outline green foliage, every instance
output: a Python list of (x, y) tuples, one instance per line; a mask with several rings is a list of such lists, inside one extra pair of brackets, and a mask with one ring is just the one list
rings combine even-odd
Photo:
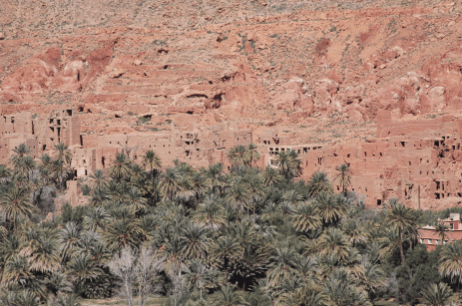
[[(233, 147), (228, 153), (232, 166), (229, 171), (220, 163), (199, 170), (177, 160), (165, 170), (155, 151), (148, 151), (137, 161), (131, 160), (129, 152), (120, 152), (107, 169), (95, 171), (81, 188), (90, 201), (88, 206), (62, 205), (60, 214), (44, 221), (39, 218), (45, 211), (37, 200), (44, 187), (53, 188), (58, 194), (70, 177), (72, 156), (66, 145), (58, 144), (52, 157), (45, 155), (37, 162), (29, 156), (30, 150), (24, 145), (17, 146), (10, 167), (0, 166), (0, 271), (0, 305), (80, 305), (79, 298), (107, 298), (124, 291), (126, 301), (138, 299), (142, 305), (150, 291), (160, 294), (164, 305), (381, 305), (387, 302), (415, 305), (420, 302), (439, 305), (455, 298), (453, 292), (460, 294), (462, 246), (460, 241), (439, 247), (429, 254), (424, 246), (417, 244), (417, 228), (462, 210), (454, 208), (438, 212), (424, 212), (410, 209), (391, 198), (382, 210), (366, 210), (360, 196), (347, 192), (352, 171), (347, 164), (338, 166), (335, 179), (342, 188), (337, 194), (325, 172), (313, 173), (309, 181), (295, 180), (300, 174), (300, 161), (294, 151), (279, 152), (272, 165), (262, 169), (256, 168), (260, 155), (255, 145)], [(444, 238), (448, 229), (438, 225), (438, 234)]]

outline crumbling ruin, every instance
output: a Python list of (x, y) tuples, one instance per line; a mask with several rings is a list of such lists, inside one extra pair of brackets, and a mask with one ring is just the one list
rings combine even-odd
[[(301, 160), (303, 173), (301, 178), (307, 180), (315, 171), (326, 171), (331, 179), (335, 176), (335, 167), (343, 163), (348, 164), (352, 170), (352, 182), (350, 190), (366, 196), (365, 202), (368, 207), (379, 207), (392, 197), (400, 198), (408, 207), (427, 209), (437, 209), (462, 203), (462, 169), (458, 163), (462, 160), (461, 147), (462, 119), (449, 115), (441, 116), (437, 118), (392, 122), (390, 110), (378, 113), (377, 138), (363, 142), (358, 145), (334, 145), (314, 143), (292, 146), (290, 137), (286, 135), (279, 135), (276, 130), (270, 129), (252, 131), (225, 123), (186, 131), (121, 134), (109, 135), (81, 134), (79, 127), (79, 116), (75, 109), (53, 110), (47, 117), (35, 118), (26, 111), (15, 115), (1, 116), (0, 163), (7, 164), (13, 149), (21, 143), (25, 143), (30, 147), (34, 158), (39, 158), (44, 152), (50, 152), (57, 143), (62, 142), (68, 144), (73, 154), (72, 167), (77, 178), (83, 178), (90, 175), (97, 169), (108, 169), (117, 153), (125, 151), (135, 163), (142, 163), (142, 157), (148, 149), (155, 151), (160, 157), (165, 167), (173, 164), (174, 160), (184, 161), (197, 168), (206, 167), (217, 162), (222, 162), (228, 170), (230, 166), (227, 156), (229, 148), (239, 145), (256, 144), (262, 157), (258, 162), (259, 167), (271, 166), (277, 167), (276, 159), (279, 152), (294, 150)], [(334, 181), (334, 189), (340, 192), (341, 186)]]

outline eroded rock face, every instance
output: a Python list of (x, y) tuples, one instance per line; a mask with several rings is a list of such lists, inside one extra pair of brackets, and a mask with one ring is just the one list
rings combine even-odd
[[(158, 2), (128, 0), (124, 2), (76, 0), (64, 7), (57, 4), (56, 0), (33, 1), (25, 0), (17, 7), (8, 3), (0, 8), (0, 66), (0, 102), (10, 104), (8, 111), (27, 109), (40, 110), (43, 105), (70, 104), (88, 114), (89, 119), (84, 121), (82, 129), (91, 133), (108, 133), (113, 129), (111, 120), (118, 116), (117, 126), (127, 131), (139, 130), (135, 116), (148, 113), (154, 116), (172, 116), (176, 126), (184, 129), (190, 124), (207, 125), (227, 120), (253, 129), (263, 125), (277, 125), (296, 132), (302, 126), (340, 114), (354, 126), (358, 122), (375, 120), (379, 110), (391, 110), (395, 118), (450, 111), (458, 112), (461, 106), (461, 50), (459, 38), (462, 34), (462, 20), (457, 18), (462, 8), (460, 4), (420, 2), (410, 9), (397, 0), (370, 3), (356, 2), (337, 9), (338, 3), (333, 1), (319, 3), (297, 0), (284, 4), (274, 0), (263, 2), (247, 1), (229, 2), (204, 1), (196, 7), (185, 0)], [(180, 120), (184, 114), (189, 116), (187, 122)]]

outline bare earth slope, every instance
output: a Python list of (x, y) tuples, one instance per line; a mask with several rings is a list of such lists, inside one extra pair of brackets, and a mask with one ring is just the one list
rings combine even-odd
[[(1, 0), (0, 8), (0, 113), (6, 114), (26, 110), (41, 114), (72, 104), (88, 114), (81, 117), (83, 132), (103, 134), (169, 129), (172, 123), (179, 128), (190, 128), (196, 124), (207, 125), (225, 120), (238, 123), (242, 127), (275, 126), (293, 135), (294, 142), (321, 141), (347, 141), (354, 137), (375, 137), (375, 117), (379, 109), (392, 109), (394, 119), (448, 112), (458, 112), (462, 105), (461, 74), (462, 36), (462, 4), (432, 1), (291, 1), (259, 0), (255, 1), (155, 0), (92, 1), (88, 0), (59, 1)], [(140, 124), (139, 116), (150, 116), (149, 124)]]

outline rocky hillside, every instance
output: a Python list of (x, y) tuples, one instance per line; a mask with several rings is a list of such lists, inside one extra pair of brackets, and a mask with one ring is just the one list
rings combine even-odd
[(109, 133), (168, 130), (175, 126), (180, 129), (189, 129), (196, 125), (214, 124), (224, 120), (236, 122), (242, 127), (276, 126), (282, 131), (292, 134), (296, 142), (317, 141), (346, 141), (355, 137), (373, 137), (376, 133), (374, 119), (379, 109), (393, 109), (393, 117), (404, 119), (458, 111), (462, 104), (461, 80), (462, 76), (462, 3), (434, 1), (383, 1), (229, 0), (223, 1), (187, 0), (65, 0), (9, 0), (0, 7), (0, 113), (13, 113), (25, 109), (40, 114), (55, 108), (73, 105), (86, 115), (80, 118), (87, 133)]

